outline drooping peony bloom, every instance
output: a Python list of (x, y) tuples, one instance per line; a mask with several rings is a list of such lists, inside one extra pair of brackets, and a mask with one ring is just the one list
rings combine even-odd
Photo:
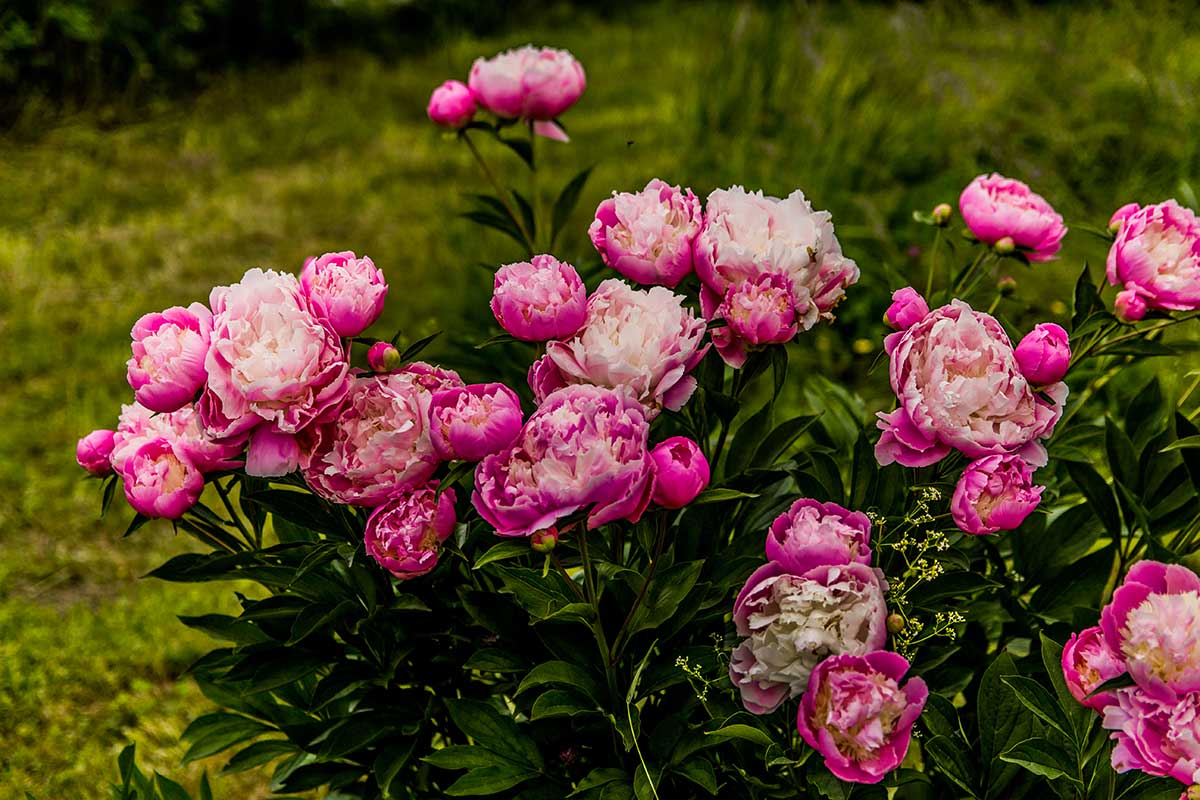
[(439, 497), (437, 493), (437, 481), (398, 492), (371, 513), (365, 528), (365, 544), (367, 553), (396, 578), (403, 580), (419, 577), (429, 573), (437, 565), (440, 546), (452, 533), (456, 524), (455, 495), (452, 489), (445, 489)]
[(1138, 686), (1116, 689), (1114, 702), (1103, 709), (1103, 727), (1114, 732), (1111, 737), (1116, 743), (1112, 755), (1112, 766), (1118, 773), (1136, 769), (1151, 775), (1174, 778), (1188, 785), (1200, 782), (1200, 692), (1190, 692), (1171, 699), (1159, 697)]
[(1135, 322), (1144, 318), (1149, 308), (1147, 301), (1136, 289), (1126, 289), (1118, 293), (1114, 300), (1114, 313), (1122, 322)]
[(805, 692), (813, 668), (826, 657), (841, 654), (862, 655), (882, 648), (886, 640), (886, 610), (883, 595), (884, 588), (877, 572), (861, 564), (817, 566), (800, 575), (788, 573), (783, 566), (772, 561), (757, 570), (749, 579), (735, 602), (733, 617), (739, 635), (745, 638), (732, 654), (729, 676), (741, 693), (743, 705), (753, 714), (771, 713), (785, 699)]
[(342, 344), (335, 331), (315, 315), (296, 277), (255, 268), (248, 271), (237, 285), (213, 288), (210, 301), (214, 314), (212, 340), (205, 364), (209, 377), (198, 407), (206, 429), (214, 437), (222, 438), (247, 433), (258, 424), (269, 424), (282, 433), (296, 433), (337, 407), (349, 389), (350, 375)]
[(109, 475), (113, 470), (111, 463), (111, 455), (114, 448), (114, 431), (106, 429), (97, 429), (79, 439), (77, 443), (76, 454), (77, 463), (93, 477), (103, 477)]
[(587, 302), (587, 318), (579, 332), (568, 340), (548, 342), (547, 352), (567, 384), (589, 384), (619, 389), (643, 404), (652, 418), (664, 407), (674, 411), (681, 408), (695, 390), (696, 380), (688, 374), (704, 355), (705, 323), (683, 305), (684, 298), (665, 288), (635, 289), (615, 278), (602, 282)]
[(636, 521), (649, 503), (653, 484), (653, 463), (647, 448), (649, 426), (642, 407), (624, 394), (602, 387), (582, 385), (566, 387), (549, 395), (527, 421), (517, 441), (509, 450), (486, 457), (476, 469), (472, 503), (500, 536), (528, 536), (585, 507), (589, 507), (588, 528), (593, 528), (618, 519)]
[(113, 438), (113, 447), (110, 458), (114, 469), (125, 478), (127, 460), (144, 444), (155, 439), (163, 438), (175, 445), (197, 469), (204, 473), (232, 468), (239, 465), (237, 459), (246, 443), (246, 435), (219, 440), (209, 437), (195, 406), (187, 405), (173, 412), (156, 414), (136, 403), (123, 405), (118, 425)]
[(652, 498), (653, 502), (666, 508), (675, 509), (681, 508), (692, 502), (708, 484), (710, 479), (710, 466), (696, 442), (686, 437), (676, 436), (664, 440), (651, 451), (651, 457), (654, 463), (654, 486)]
[(712, 329), (711, 337), (715, 347), (725, 361), (736, 368), (744, 365), (748, 348), (791, 341), (798, 329), (790, 279), (778, 274), (766, 273), (730, 288), (714, 315), (726, 321), (726, 326)]
[(1106, 641), (1124, 660), (1132, 678), (1146, 693), (1165, 700), (1200, 691), (1200, 577), (1186, 567), (1145, 560), (1137, 563), (1129, 571), (1123, 584), (1114, 592), (1111, 602), (1102, 610), (1100, 624)]
[(175, 307), (142, 316), (132, 328), (132, 354), (127, 363), (127, 378), (138, 402), (152, 411), (170, 412), (192, 402), (207, 378), (205, 362), (210, 343), (213, 314), (201, 303), (193, 303), (187, 308)]
[(895, 291), (892, 295), (892, 302), (885, 314), (885, 320), (890, 327), (898, 331), (904, 331), (921, 320), (929, 313), (930, 309), (925, 299), (913, 288), (909, 286)]
[(577, 332), (587, 317), (587, 297), (583, 283), (574, 267), (547, 254), (535, 255), (529, 262), (519, 262), (502, 266), (495, 275), (491, 308), (497, 321), (506, 332), (519, 339), (527, 341), (543, 341), (568, 337)]
[(1042, 386), (1053, 384), (1062, 380), (1066, 373), (1071, 359), (1071, 352), (1068, 333), (1060, 326), (1054, 323), (1042, 323), (1035, 326), (1034, 330), (1024, 336), (1015, 348), (1014, 352), (1020, 371), (1033, 386)]
[(824, 503), (808, 498), (801, 498), (794, 502), (789, 509), (773, 521), (766, 542), (766, 555), (769, 560), (778, 563), (788, 572), (801, 574), (816, 566), (858, 563), (869, 566), (872, 558), (870, 544), (871, 522), (864, 513), (857, 511), (852, 512), (834, 503)]
[(368, 365), (373, 372), (382, 373), (392, 372), (399, 368), (402, 361), (400, 351), (389, 342), (377, 341), (368, 350), (367, 357)]
[(1109, 647), (1101, 630), (1097, 625), (1077, 634), (1073, 634), (1064, 647), (1061, 660), (1064, 679), (1070, 693), (1080, 704), (1099, 712), (1103, 711), (1104, 707), (1116, 701), (1114, 693), (1110, 691), (1102, 692), (1090, 697), (1088, 695), (1103, 683), (1125, 673), (1126, 668), (1121, 656)]
[(993, 173), (976, 177), (962, 192), (959, 202), (960, 210), (965, 224), (980, 241), (993, 245), (1005, 238), (1011, 239), (1013, 244), (1024, 249), (1029, 260), (1037, 263), (1052, 260), (1061, 248), (1061, 241), (1067, 230), (1061, 217), (1045, 199), (1033, 192), (1022, 182)]
[(453, 129), (462, 128), (470, 122), (476, 111), (475, 97), (469, 88), (460, 81), (448, 80), (433, 90), (427, 108), (427, 113), (431, 121), (444, 128)]
[(965, 469), (956, 486), (951, 502), (951, 511), (955, 524), (965, 533), (979, 535), (1016, 529), (1039, 504), (1044, 487), (1032, 485), (1033, 468), (1019, 456), (1004, 454), (983, 457), (971, 462)]
[(140, 445), (125, 462), (122, 474), (126, 499), (137, 512), (147, 517), (177, 519), (196, 504), (203, 490), (204, 480), (200, 471), (180, 448), (165, 438), (154, 438)]
[(340, 336), (351, 337), (359, 335), (378, 319), (383, 309), (388, 290), (382, 271), (375, 267), (371, 259), (366, 256), (359, 258), (351, 251), (328, 253), (306, 261), (300, 276), (300, 284), (311, 305), (312, 310)]
[(839, 779), (857, 783), (878, 783), (889, 772), (897, 768), (907, 753), (913, 725), (922, 712), (929, 691), (922, 679), (915, 677), (900, 685), (910, 663), (896, 652), (878, 651), (862, 655), (838, 655), (827, 658), (814, 669), (799, 709), (797, 720), (798, 731), (805, 742), (823, 756), (826, 767)]
[(566, 134), (552, 121), (576, 103), (586, 87), (586, 77), (582, 66), (568, 51), (527, 46), (503, 52), (490, 59), (477, 58), (471, 69), (468, 84), (478, 103), (486, 109), (502, 118), (519, 118), (532, 121), (534, 131), (540, 135), (566, 142)]
[(568, 385), (565, 379), (551, 358), (547, 355), (543, 355), (532, 364), (528, 372), (527, 381), (537, 404), (541, 404), (545, 398), (555, 391)]
[(262, 477), (278, 477), (292, 473), (299, 468), (303, 460), (302, 448), (296, 435), (281, 433), (268, 426), (258, 426), (250, 434), (245, 465), (246, 472), (251, 475)]
[(1035, 467), (1046, 464), (1046, 452), (1038, 440), (1049, 437), (1060, 416), (1067, 393), (1066, 384), (1054, 383), (1036, 393), (1020, 371), (1011, 342), (998, 320), (956, 299), (949, 304), (931, 312), (890, 342), (890, 381), (900, 405), (894, 412), (879, 415), (878, 427), (884, 432), (876, 447), (876, 456), (882, 466), (896, 461), (908, 467), (926, 466), (942, 459), (952, 447), (971, 458), (1008, 453), (1019, 454)]
[(522, 418), (519, 398), (510, 388), (498, 383), (470, 385), (434, 392), (430, 407), (430, 436), (434, 451), (441, 460), (479, 461), (486, 456), (508, 448), (521, 432)]
[(693, 270), (693, 243), (703, 224), (703, 215), (699, 201), (689, 188), (684, 190), (653, 178), (640, 193), (614, 193), (612, 197), (601, 202), (589, 230), (589, 237), (606, 265), (635, 283), (674, 287)]
[(1118, 300), (1124, 296), (1123, 309), (1118, 308), (1118, 315), (1128, 320), (1141, 319), (1146, 309), (1189, 310), (1200, 308), (1200, 221), (1192, 210), (1178, 205), (1173, 199), (1162, 203), (1139, 208), (1132, 204), (1118, 212), (1120, 227), (1107, 258), (1106, 274), (1110, 284), (1124, 289)]
[(302, 463), (305, 480), (313, 491), (331, 501), (352, 505), (378, 506), (398, 491), (419, 485), (431, 476), (439, 461), (429, 435), (429, 409), (433, 392), (421, 382), (433, 380), (440, 386), (442, 379), (429, 372), (431, 366), (414, 364), (390, 374), (360, 376), (356, 378), (337, 415), (316, 426), (309, 432), (312, 442)]

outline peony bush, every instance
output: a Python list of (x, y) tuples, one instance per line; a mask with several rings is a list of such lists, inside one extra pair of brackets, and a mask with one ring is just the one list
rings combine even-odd
[[(333, 798), (499, 797), (517, 800), (719, 798), (1196, 798), (1200, 790), (1200, 437), (1177, 329), (1200, 313), (1200, 225), (1176, 202), (1122, 206), (1106, 228), (1075, 227), (1111, 239), (1104, 287), (1084, 265), (1067, 315), (1015, 297), (1010, 270), (1062, 270), (1063, 217), (1024, 183), (992, 173), (970, 180), (959, 200), (962, 239), (949, 204), (913, 216), (933, 231), (928, 267), (901, 287), (843, 253), (830, 212), (817, 210), (798, 188), (783, 199), (735, 186), (706, 195), (662, 179), (599, 200), (591, 225), (572, 234), (595, 254), (573, 265), (556, 245), (586, 187), (586, 169), (550, 199), (501, 185), (480, 144), (498, 144), (535, 168), (537, 136), (568, 142), (563, 116), (586, 90), (584, 68), (566, 51), (526, 47), (474, 62), (467, 82), (447, 81), (429, 99), (428, 117), (469, 149), (492, 188), (466, 216), (518, 243), (528, 259), (497, 266), (490, 306), (498, 330), (483, 343), (453, 337), (439, 364), (418, 360), (432, 341), (366, 336), (384, 308), (389, 265), (349, 251), (313, 256), (294, 274), (256, 267), (200, 302), (148, 314), (134, 323), (127, 373), (133, 397), (114, 424), (79, 439), (77, 462), (102, 484), (105, 508), (120, 488), (136, 514), (128, 532), (161, 517), (202, 545), (151, 573), (174, 582), (239, 581), (240, 614), (181, 618), (222, 643), (190, 668), (214, 706), (185, 731), (189, 761), (228, 752), (224, 771), (259, 769), (276, 795), (325, 788)], [(874, 377), (890, 399), (885, 408), (807, 366), (816, 325), (837, 325), (838, 308), (885, 296)], [(184, 797), (182, 787), (140, 774), (126, 751), (115, 797)]]

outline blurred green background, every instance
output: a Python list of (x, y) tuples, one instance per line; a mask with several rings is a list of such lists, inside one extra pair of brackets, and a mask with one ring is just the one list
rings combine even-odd
[[(844, 248), (863, 268), (834, 329), (814, 332), (798, 348), (814, 369), (870, 390), (882, 376), (863, 377), (881, 344), (880, 316), (891, 288), (922, 277), (913, 258), (930, 237), (910, 212), (953, 200), (973, 175), (994, 169), (1029, 182), (1072, 222), (1103, 226), (1116, 206), (1175, 197), (1194, 207), (1200, 143), (1200, 32), (1193, 6), (1156, 2), (1020, 6), (974, 4), (617, 3), (595, 13), (582, 4), (305, 2), (290, 16), (282, 3), (22, 2), (0, 14), (0, 282), (0, 797), (100, 798), (120, 747), (137, 741), (142, 762), (193, 785), (205, 763), (180, 768), (179, 732), (209, 705), (181, 672), (211, 644), (174, 618), (231, 607), (231, 587), (165, 585), (138, 577), (188, 544), (157, 523), (122, 541), (126, 510), (100, 521), (97, 484), (83, 479), (72, 458), (75, 439), (95, 427), (111, 427), (130, 392), (123, 379), (129, 327), (143, 312), (205, 299), (211, 286), (235, 281), (252, 265), (297, 270), (307, 255), (346, 248), (369, 254), (388, 276), (393, 292), (379, 333), (449, 330), (465, 338), (488, 336), (489, 269), (518, 255), (510, 241), (455, 217), (482, 183), (466, 151), (430, 126), (423, 113), (430, 88), (448, 78), (464, 79), (473, 58), (529, 42), (569, 48), (588, 69), (588, 93), (565, 117), (573, 142), (543, 145), (542, 191), (596, 164), (559, 256), (580, 264), (595, 261), (584, 236), (592, 208), (610, 191), (638, 189), (652, 176), (690, 185), (700, 195), (735, 182), (780, 195), (800, 186), (817, 207), (831, 209)], [(1105, 243), (1077, 230), (1068, 236), (1061, 261), (1014, 273), (1021, 287), (1000, 310), (1011, 319), (1062, 319), (1080, 262), (1102, 265)], [(266, 797), (264, 776), (252, 773), (214, 781), (221, 798)], [(511, 152), (486, 149), (501, 173), (523, 182), (528, 176)]]

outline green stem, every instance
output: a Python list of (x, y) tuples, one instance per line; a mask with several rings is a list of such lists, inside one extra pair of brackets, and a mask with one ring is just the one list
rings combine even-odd
[(548, 227), (547, 221), (543, 218), (539, 185), (536, 155), (538, 138), (534, 132), (534, 124), (531, 120), (528, 125), (530, 152), (530, 189), (531, 195), (530, 200), (533, 210), (536, 229), (544, 234)]
[(619, 658), (627, 639), (628, 627), (637, 610), (643, 602), (654, 576), (658, 562), (664, 549), (667, 527), (667, 512), (664, 508), (658, 512), (658, 532), (654, 552), (650, 562), (648, 571), (638, 595), (626, 616), (613, 641), (613, 652), (610, 663), (614, 665)]
[(573, 580), (563, 564), (556, 554), (552, 552), (549, 554), (553, 562), (581, 601), (587, 602), (587, 600), (577, 583)]
[(938, 264), (940, 247), (942, 236), (942, 228), (938, 227), (935, 233), (935, 237), (932, 249), (924, 297), (928, 300), (932, 293), (934, 275), (937, 269)]
[(484, 159), (474, 143), (470, 138), (468, 133), (465, 129), (460, 132), (460, 137), (467, 145), (480, 167), (485, 176), (497, 194), (498, 198), (521, 233), (528, 251), (531, 256), (536, 252), (533, 238), (524, 223), (523, 219), (514, 209), (505, 190), (490, 167)]
[(252, 536), (251, 532), (247, 529), (240, 516), (234, 508), (229, 498), (227, 487), (223, 487), (219, 481), (213, 480), (213, 484), (218, 494), (229, 514), (233, 522), (247, 543), (256, 549), (261, 549), (261, 541), (258, 536)]
[(961, 273), (958, 280), (954, 282), (949, 292), (948, 300), (951, 300), (958, 296), (963, 287), (967, 285), (981, 265), (990, 254), (989, 250), (982, 250), (968, 268)]

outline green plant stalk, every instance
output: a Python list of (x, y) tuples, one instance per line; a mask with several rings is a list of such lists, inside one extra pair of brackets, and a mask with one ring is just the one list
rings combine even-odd
[(667, 509), (661, 509), (658, 514), (658, 530), (654, 552), (650, 561), (649, 568), (638, 595), (628, 612), (613, 641), (613, 652), (611, 656), (610, 663), (614, 665), (619, 658), (626, 642), (626, 638), (628, 627), (636, 612), (644, 600), (655, 573), (658, 562), (664, 549), (667, 527)]
[(251, 534), (229, 499), (228, 487), (223, 487), (219, 481), (215, 480), (212, 482), (222, 502), (229, 513), (233, 523), (238, 529), (247, 543), (256, 549), (261, 549), (261, 540), (259, 536)]
[(505, 190), (490, 167), (484, 159), (475, 144), (470, 138), (467, 130), (463, 129), (460, 133), (460, 137), (467, 145), (488, 181), (496, 192), (499, 199), (504, 206), (510, 217), (518, 227), (530, 256), (535, 254), (536, 250), (533, 238), (527, 229), (521, 216), (517, 214), (511, 203)]
[(942, 227), (937, 227), (935, 234), (935, 238), (931, 249), (930, 264), (928, 272), (924, 297), (928, 299), (932, 293), (934, 275), (938, 268), (939, 254), (942, 237)]
[(947, 301), (951, 300), (958, 296), (964, 286), (968, 284), (980, 267), (980, 266), (990, 254), (990, 251), (985, 249), (981, 251), (970, 265), (953, 284), (948, 292)]
[[(548, 226), (543, 218), (540, 195), (536, 155), (537, 151), (536, 142), (537, 137), (534, 131), (534, 123), (530, 120), (527, 126), (530, 150), (530, 203), (532, 207), (536, 229), (544, 234)], [(533, 250), (535, 253), (538, 243), (534, 236)]]

